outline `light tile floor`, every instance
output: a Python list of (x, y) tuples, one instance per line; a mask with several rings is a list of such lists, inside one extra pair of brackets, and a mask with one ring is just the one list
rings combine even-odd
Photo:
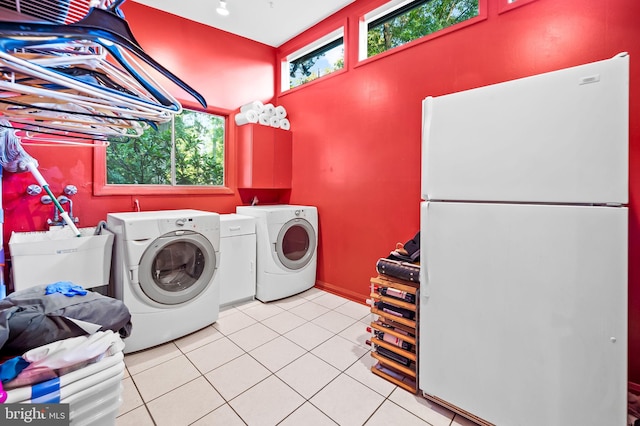
[(365, 342), (369, 337), (366, 327), (371, 319), (368, 306), (313, 288), (299, 295), (266, 304), (254, 301), (223, 309), (217, 322), (211, 326), (169, 343), (125, 356), (126, 374), (123, 380), (123, 400), (116, 422), (116, 426), (243, 425), (255, 426), (289, 425), (293, 426), (352, 425), (410, 426), (417, 425), (446, 426), (470, 426), (474, 424), (446, 409), (401, 389), (371, 373), (370, 368), (374, 361)]

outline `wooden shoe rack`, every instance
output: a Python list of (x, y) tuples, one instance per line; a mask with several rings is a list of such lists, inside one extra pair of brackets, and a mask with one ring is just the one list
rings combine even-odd
[(371, 333), (370, 343), (373, 349), (370, 355), (378, 361), (371, 369), (373, 373), (413, 393), (418, 393), (417, 367), (418, 329), (418, 318), (419, 284), (384, 275), (379, 275), (370, 279), (371, 289), (370, 298), (372, 321), (368, 329)]

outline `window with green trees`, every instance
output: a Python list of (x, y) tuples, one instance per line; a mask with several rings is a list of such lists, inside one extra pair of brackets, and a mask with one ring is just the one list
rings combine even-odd
[(162, 125), (157, 129), (149, 128), (139, 138), (131, 138), (125, 141), (111, 140), (107, 150), (107, 184), (220, 186), (224, 184), (225, 117), (188, 110), (184, 110), (170, 122)]
[[(287, 57), (287, 66), (283, 66), (283, 90), (291, 89), (342, 69), (344, 68), (344, 30), (340, 29), (295, 52)], [(285, 70), (288, 70), (285, 76)]]
[(366, 20), (367, 30), (367, 57), (373, 56), (435, 32), (472, 18), (479, 15), (478, 0), (416, 0), (406, 3), (402, 3), (397, 7)]

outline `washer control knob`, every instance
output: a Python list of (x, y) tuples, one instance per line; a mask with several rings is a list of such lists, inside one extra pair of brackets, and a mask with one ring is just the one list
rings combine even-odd
[(184, 218), (180, 218), (182, 219), (177, 219), (175, 223), (176, 225), (181, 227), (185, 226), (186, 219)]
[(295, 210), (295, 214), (296, 216), (300, 216), (301, 212), (301, 210)]

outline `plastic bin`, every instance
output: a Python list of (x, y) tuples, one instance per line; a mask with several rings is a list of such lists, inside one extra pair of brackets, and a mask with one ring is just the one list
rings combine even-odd
[(119, 352), (113, 355), (105, 357), (99, 361), (51, 380), (29, 386), (25, 386), (7, 390), (7, 403), (69, 403), (70, 426), (113, 426), (122, 400), (122, 382), (125, 368), (123, 352)]

